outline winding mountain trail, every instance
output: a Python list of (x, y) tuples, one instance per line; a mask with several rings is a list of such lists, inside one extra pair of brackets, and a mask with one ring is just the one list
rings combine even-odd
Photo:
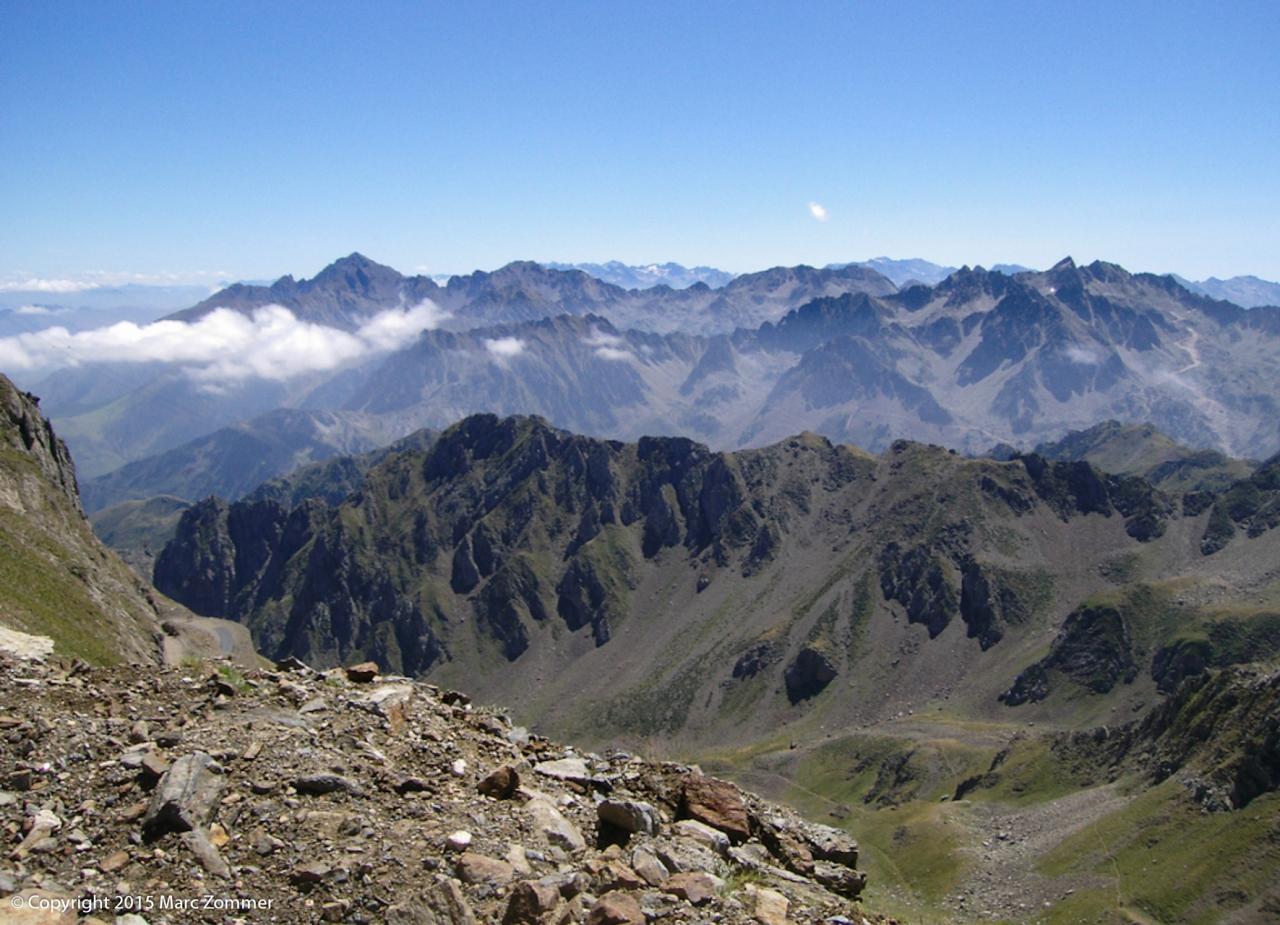
[(1178, 370), (1179, 374), (1187, 372), (1202, 365), (1201, 356), (1198, 348), (1199, 332), (1194, 328), (1192, 328), (1186, 341), (1176, 345), (1187, 353), (1191, 360), (1188, 365)]

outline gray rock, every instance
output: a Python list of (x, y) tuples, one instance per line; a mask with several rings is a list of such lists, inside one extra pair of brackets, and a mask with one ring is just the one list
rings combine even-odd
[(836, 828), (815, 823), (803, 822), (798, 827), (798, 831), (816, 859), (826, 860), (849, 867), (856, 867), (858, 859), (858, 844), (850, 835)]
[(824, 861), (817, 861), (814, 866), (814, 878), (823, 886), (830, 891), (849, 898), (858, 898), (866, 884), (866, 878), (865, 874), (842, 865)]
[(388, 925), (476, 925), (476, 919), (457, 881), (441, 876), (433, 886), (416, 896), (387, 907), (382, 920)]
[(652, 886), (659, 886), (669, 877), (671, 872), (655, 853), (645, 848), (638, 848), (633, 851), (631, 858), (631, 867), (639, 876)]
[(190, 831), (182, 833), (180, 838), (198, 859), (205, 870), (218, 877), (229, 879), (231, 875), (231, 869), (216, 848), (201, 829), (197, 828)]
[(730, 846), (730, 841), (727, 835), (720, 831), (696, 820), (681, 820), (674, 824), (672, 830), (675, 835), (691, 840), (723, 857), (727, 857)]
[(210, 820), (224, 786), (223, 778), (216, 771), (219, 767), (207, 753), (197, 752), (178, 759), (159, 781), (147, 810), (142, 820), (142, 829), (145, 836), (154, 838), (169, 832), (187, 832), (202, 826)]
[(329, 773), (302, 776), (294, 780), (293, 787), (300, 793), (310, 795), (322, 795), (339, 792), (360, 796), (363, 791), (355, 782), (341, 775)]
[(585, 760), (578, 758), (565, 758), (556, 760), (541, 762), (533, 767), (536, 772), (545, 776), (560, 780), (581, 781), (587, 781), (593, 778)]
[(616, 800), (605, 800), (597, 805), (597, 814), (599, 819), (630, 833), (652, 835), (657, 833), (660, 823), (660, 819), (657, 810), (648, 802)]
[(674, 873), (714, 870), (717, 864), (716, 855), (708, 849), (687, 839), (662, 839), (654, 842), (653, 846), (660, 860)]
[(525, 811), (529, 815), (534, 828), (538, 832), (551, 844), (572, 852), (583, 850), (586, 846), (585, 839), (576, 826), (563, 816), (546, 797), (535, 797), (526, 804)]

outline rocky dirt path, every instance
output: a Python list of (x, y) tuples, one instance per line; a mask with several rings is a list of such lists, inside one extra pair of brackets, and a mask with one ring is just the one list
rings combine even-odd
[(1124, 806), (1128, 800), (1112, 784), (1076, 792), (1040, 805), (1015, 808), (986, 803), (968, 804), (963, 820), (970, 828), (973, 848), (961, 849), (973, 866), (964, 883), (943, 901), (962, 920), (1008, 919), (1023, 922), (1077, 889), (1106, 887), (1105, 877), (1047, 877), (1036, 869), (1036, 861), (1064, 840)]

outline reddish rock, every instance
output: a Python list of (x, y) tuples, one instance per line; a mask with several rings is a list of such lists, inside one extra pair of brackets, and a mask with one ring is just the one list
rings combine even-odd
[(604, 893), (614, 890), (630, 890), (643, 889), (647, 882), (622, 861), (615, 859), (601, 859), (589, 862), (586, 866), (598, 893)]
[(125, 867), (131, 859), (129, 853), (125, 851), (117, 851), (101, 861), (98, 866), (101, 871), (105, 873), (114, 873)]
[(514, 868), (509, 863), (472, 852), (465, 852), (457, 860), (457, 871), (459, 879), (468, 884), (488, 883), (502, 885), (510, 882), (514, 875)]
[(503, 925), (541, 925), (560, 904), (560, 892), (554, 885), (530, 881), (522, 881), (513, 888), (503, 919)]
[(691, 774), (685, 778), (682, 793), (682, 810), (684, 815), (704, 823), (723, 832), (735, 842), (744, 842), (751, 835), (746, 804), (737, 788), (732, 783), (703, 775)]
[(716, 895), (716, 882), (709, 874), (699, 872), (675, 873), (663, 883), (662, 888), (664, 892), (685, 900), (696, 906), (710, 902)]
[(761, 840), (772, 854), (783, 861), (785, 867), (804, 876), (811, 876), (814, 868), (814, 858), (805, 843), (793, 833), (785, 829), (763, 826), (760, 834)]
[(591, 907), (586, 920), (586, 925), (645, 925), (646, 920), (640, 905), (634, 897), (627, 893), (613, 892), (602, 897)]
[(508, 766), (504, 766), (495, 770), (479, 782), (477, 789), (483, 795), (492, 797), (496, 799), (508, 799), (513, 796), (520, 785), (520, 778), (515, 769)]

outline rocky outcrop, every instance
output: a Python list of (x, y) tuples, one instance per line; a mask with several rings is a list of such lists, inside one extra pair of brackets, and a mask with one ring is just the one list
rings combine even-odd
[(934, 552), (933, 547), (921, 545), (904, 550), (898, 543), (890, 543), (884, 547), (880, 557), (880, 586), (885, 599), (902, 604), (909, 622), (924, 624), (932, 638), (942, 632), (958, 611), (959, 602), (949, 571), (954, 569), (954, 565)]
[[(189, 882), (194, 872), (204, 891), (262, 902), (290, 922), (371, 921), (402, 923), (546, 925), (564, 922), (629, 923), (712, 920), (729, 925), (822, 921), (855, 912), (868, 922), (887, 922), (852, 904), (865, 885), (855, 840), (688, 767), (615, 754), (582, 754), (517, 730), (499, 713), (463, 705), (465, 697), (435, 687), (338, 669), (322, 674), (296, 662), (231, 677), (225, 664), (157, 672), (144, 679), (126, 671), (24, 669), (25, 687), (0, 692), (0, 716), (8, 733), (0, 742), (7, 788), (24, 788), (24, 799), (0, 800), (0, 826), (16, 835), (0, 885), (0, 895), (66, 884), (106, 896), (123, 877), (137, 884)], [(65, 807), (88, 804), (103, 809), (73, 814)], [(148, 921), (168, 921), (163, 910), (152, 909)]]
[(961, 616), (967, 626), (967, 636), (978, 639), (982, 649), (987, 649), (1002, 639), (1006, 626), (1025, 622), (1030, 615), (1030, 607), (1013, 588), (999, 579), (992, 571), (968, 559), (962, 567), (959, 608)]
[(1000, 700), (1010, 706), (1044, 699), (1050, 691), (1050, 672), (1055, 672), (1096, 693), (1107, 693), (1119, 682), (1129, 683), (1136, 677), (1137, 669), (1134, 659), (1134, 647), (1128, 622), (1120, 610), (1109, 606), (1083, 606), (1069, 615), (1047, 656), (1022, 672), (1009, 690), (1000, 695)]
[(1192, 797), (1208, 811), (1228, 811), (1244, 807), (1259, 796), (1280, 790), (1280, 673), (1272, 667), (1253, 665), (1205, 671), (1186, 680), (1142, 718), (1116, 727), (1060, 734), (1051, 741), (1055, 751), (1067, 760), (1097, 768), (1100, 777), (1113, 777), (1136, 768), (1146, 773), (1154, 783), (1173, 777), (1185, 786)]
[(1171, 500), (1145, 480), (1135, 476), (1118, 476), (1105, 474), (1085, 461), (1050, 462), (1035, 454), (1018, 457), (1031, 478), (1037, 495), (1064, 518), (1077, 514), (1097, 513), (1109, 517), (1114, 511), (1125, 518), (1126, 533), (1144, 543), (1163, 535), (1174, 508)]
[(1168, 694), (1176, 690), (1182, 681), (1201, 674), (1210, 668), (1219, 668), (1251, 662), (1267, 662), (1280, 656), (1280, 613), (1262, 612), (1246, 620), (1230, 619), (1207, 620), (1195, 633), (1181, 636), (1158, 648), (1152, 657), (1151, 674), (1161, 692)]
[(75, 511), (82, 511), (73, 461), (65, 443), (55, 435), (51, 423), (40, 413), (39, 400), (35, 395), (19, 391), (7, 377), (0, 375), (0, 445), (16, 451), (33, 464), (45, 483), (55, 487)]
[(1223, 548), (1242, 530), (1247, 537), (1254, 538), (1280, 525), (1280, 456), (1276, 456), (1264, 463), (1249, 478), (1238, 481), (1224, 492), (1214, 501), (1201, 543), (1201, 553), (1209, 556)]
[(788, 699), (794, 704), (818, 695), (837, 677), (838, 671), (828, 654), (816, 646), (808, 645), (803, 647), (785, 671), (784, 678)]

